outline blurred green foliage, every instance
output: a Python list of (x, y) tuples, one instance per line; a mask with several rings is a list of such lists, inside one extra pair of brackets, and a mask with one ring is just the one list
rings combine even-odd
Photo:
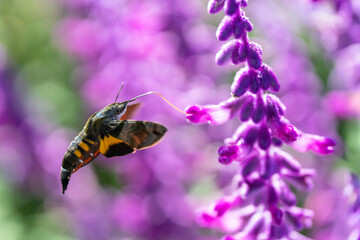
[[(0, 43), (6, 51), (8, 64), (16, 74), (16, 85), (19, 89), (19, 96), (23, 97), (23, 102), (36, 102), (43, 106), (32, 106), (36, 109), (43, 109), (41, 118), (53, 121), (53, 125), (70, 126), (80, 129), (82, 120), (81, 102), (76, 86), (70, 80), (70, 75), (73, 70), (73, 61), (58, 49), (54, 43), (53, 32), (57, 21), (62, 18), (63, 10), (60, 1), (44, 0), (0, 0)], [(24, 189), (17, 189), (10, 183), (3, 180), (0, 174), (0, 238), (8, 240), (44, 239), (57, 240), (73, 239), (68, 231), (64, 212), (55, 208), (46, 209), (46, 197), (27, 193)]]
[(75, 126), (80, 127), (79, 114), (81, 117), (81, 102), (78, 96), (76, 87), (70, 80), (70, 75), (73, 69), (72, 61), (63, 53), (57, 49), (54, 43), (53, 34), (55, 23), (62, 17), (63, 7), (59, 5), (60, 1), (50, 0), (36, 1), (38, 0), (0, 0), (0, 43), (4, 45), (8, 56), (8, 61), (18, 74), (18, 85), (25, 85), (26, 91), (29, 91), (30, 97), (47, 105), (44, 109), (49, 109), (44, 117), (49, 118), (57, 124), (65, 126)]

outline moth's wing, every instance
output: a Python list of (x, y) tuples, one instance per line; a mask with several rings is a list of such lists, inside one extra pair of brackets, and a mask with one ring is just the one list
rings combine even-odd
[(108, 123), (107, 128), (107, 133), (101, 138), (100, 145), (100, 152), (107, 157), (120, 156), (132, 153), (137, 149), (142, 149), (156, 145), (163, 136), (167, 130), (166, 127), (158, 123), (145, 121), (126, 120), (122, 121), (115, 120)]
[(142, 104), (138, 103), (136, 103), (134, 104), (128, 105), (127, 108), (126, 112), (122, 115), (120, 120), (126, 120), (131, 118), (140, 106)]

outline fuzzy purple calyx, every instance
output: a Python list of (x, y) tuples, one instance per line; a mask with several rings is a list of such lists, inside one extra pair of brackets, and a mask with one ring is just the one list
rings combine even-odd
[(275, 92), (279, 91), (280, 87), (279, 81), (278, 80), (272, 69), (267, 65), (265, 64), (263, 64), (260, 69), (261, 78), (260, 83), (261, 81), (261, 87), (263, 90), (267, 90), (269, 87)]
[(254, 93), (255, 94), (260, 90), (260, 86), (259, 77), (257, 71), (249, 70), (249, 72), (248, 72), (250, 81), (249, 84), (249, 88), (250, 92)]
[(226, 15), (232, 15), (236, 13), (239, 8), (238, 3), (236, 3), (236, 0), (226, 0), (225, 3), (224, 10)]
[(252, 42), (251, 42), (248, 47), (247, 50), (247, 61), (249, 66), (254, 69), (259, 69), (262, 65), (262, 51), (261, 46), (256, 43)]
[(258, 143), (260, 148), (264, 150), (268, 149), (270, 147), (271, 143), (271, 137), (270, 132), (268, 128), (265, 124), (261, 124), (260, 129), (259, 127), (258, 139)]
[(245, 68), (241, 69), (240, 69), (235, 76), (234, 81), (231, 87), (231, 92), (234, 97), (241, 97), (247, 90), (249, 86), (250, 82), (250, 80), (247, 69)]
[(287, 143), (290, 143), (296, 141), (299, 135), (299, 132), (296, 127), (289, 123), (288, 123), (286, 119), (282, 117), (283, 118), (277, 119), (273, 119), (269, 121), (268, 120), (269, 126), (272, 132), (272, 136), (278, 138)]
[(208, 3), (207, 9), (210, 14), (214, 14), (218, 12), (223, 9), (225, 2), (225, 0), (210, 0)]
[(227, 63), (232, 57), (233, 53), (236, 48), (238, 40), (233, 40), (223, 45), (221, 48), (217, 53), (215, 57), (215, 61), (217, 65), (223, 65)]
[(250, 118), (253, 112), (254, 108), (254, 102), (253, 104), (254, 99), (250, 94), (248, 98), (246, 101), (245, 101), (241, 109), (240, 114), (240, 120), (243, 121), (248, 121)]
[(241, 42), (237, 42), (236, 46), (235, 46), (233, 51), (232, 54), (231, 59), (233, 64), (237, 64), (246, 60), (246, 47)]
[(232, 35), (234, 26), (234, 21), (233, 17), (229, 16), (225, 16), (221, 22), (220, 23), (217, 29), (216, 34), (217, 38), (221, 41), (224, 41), (228, 39)]
[(252, 119), (254, 123), (258, 123), (262, 120), (265, 115), (266, 111), (265, 110), (265, 105), (263, 99), (261, 95), (258, 95), (256, 100), (256, 104), (252, 115)]

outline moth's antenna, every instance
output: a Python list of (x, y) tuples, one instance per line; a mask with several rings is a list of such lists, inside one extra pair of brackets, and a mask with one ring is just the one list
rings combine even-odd
[(148, 92), (135, 97), (127, 102), (130, 102), (135, 101), (137, 99), (144, 96), (151, 94), (155, 94), (159, 96), (164, 100), (171, 106), (178, 111), (186, 115), (186, 113), (180, 109), (178, 108), (169, 101), (163, 96), (160, 93), (156, 92), (155, 92), (151, 91), (153, 92)]
[(114, 102), (117, 102), (118, 97), (124, 86), (124, 82), (122, 82), (122, 84), (117, 94), (116, 98)]

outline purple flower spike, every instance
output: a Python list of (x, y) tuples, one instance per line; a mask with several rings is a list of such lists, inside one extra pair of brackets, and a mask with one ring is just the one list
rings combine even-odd
[(217, 29), (216, 34), (217, 38), (221, 41), (225, 41), (226, 40), (230, 37), (233, 32), (234, 24), (233, 17), (227, 16), (225, 16), (219, 25)]
[(249, 89), (252, 93), (256, 94), (260, 89), (260, 84), (258, 76), (258, 73), (256, 71), (250, 70), (249, 71), (249, 77), (250, 81), (249, 85)]
[(263, 64), (260, 69), (261, 77), (262, 75), (260, 82), (261, 82), (261, 86), (263, 90), (267, 90), (270, 86), (272, 90), (276, 92), (279, 91), (280, 87), (279, 81), (278, 80), (272, 69), (267, 65), (265, 64)]
[(256, 105), (252, 115), (252, 119), (254, 123), (258, 123), (262, 120), (265, 115), (265, 105), (262, 96), (257, 96)]
[(275, 119), (268, 121), (268, 123), (274, 137), (278, 138), (287, 143), (293, 142), (296, 141), (299, 135), (299, 132), (296, 127), (288, 123), (287, 119), (283, 118), (277, 119)]
[(231, 41), (222, 46), (221, 48), (216, 55), (215, 60), (215, 62), (219, 65), (223, 65), (228, 62), (231, 58), (234, 50), (237, 45), (237, 40), (232, 40), (234, 41)]
[(250, 81), (248, 73), (248, 69), (242, 68), (244, 69), (239, 70), (235, 76), (234, 81), (231, 87), (231, 92), (234, 97), (241, 97), (247, 90), (249, 86)]
[(305, 152), (311, 150), (319, 154), (325, 155), (333, 153), (336, 143), (333, 139), (316, 135), (301, 133), (297, 141), (291, 144), (293, 148), (300, 152)]
[(261, 54), (262, 56), (262, 51), (261, 46), (253, 42), (249, 44), (247, 51), (247, 61), (249, 66), (254, 69), (258, 69), (261, 67), (262, 63), (262, 59)]
[[(209, 122), (218, 124), (226, 121), (238, 113), (241, 123), (231, 138), (226, 138), (223, 145), (218, 150), (219, 157), (218, 161), (225, 165), (235, 161), (239, 167), (234, 176), (231, 186), (233, 190), (232, 196), (236, 196), (241, 200), (234, 204), (223, 198), (211, 205), (209, 210), (202, 212), (200, 218), (203, 224), (208, 227), (216, 227), (233, 234), (222, 237), (222, 240), (269, 239), (308, 239), (297, 232), (303, 228), (311, 226), (312, 211), (295, 207), (297, 200), (292, 187), (310, 190), (313, 186), (312, 180), (315, 170), (302, 168), (298, 161), (279, 148), (284, 143), (290, 144), (299, 151), (311, 150), (323, 154), (332, 153), (335, 143), (332, 139), (300, 133), (284, 116), (286, 108), (279, 98), (264, 91), (279, 91), (280, 84), (272, 68), (263, 63), (261, 46), (254, 42), (250, 42), (248, 33), (253, 27), (250, 21), (246, 16), (243, 7), (247, 6), (247, 0), (231, 0), (219, 1), (211, 0), (209, 6), (218, 6), (223, 4), (226, 15), (221, 22), (215, 34), (220, 41), (228, 40), (233, 34), (235, 40), (225, 43), (216, 56), (216, 64), (222, 65), (231, 60), (234, 65), (245, 61), (245, 66), (238, 71), (231, 86), (231, 95), (240, 102), (229, 108), (226, 104), (211, 105), (187, 110), (189, 121), (202, 122)], [(356, 206), (360, 209), (360, 200)]]
[(271, 138), (270, 133), (267, 126), (264, 124), (262, 124), (259, 129), (258, 138), (258, 143), (260, 148), (265, 150), (269, 148), (271, 144)]
[(254, 104), (253, 103), (254, 99), (250, 94), (248, 98), (245, 102), (240, 112), (240, 120), (243, 121), (248, 121), (250, 118), (253, 112), (254, 108)]
[(227, 15), (233, 15), (237, 11), (239, 7), (237, 3), (236, 4), (236, 0), (226, 0), (224, 8), (226, 16)]
[(237, 145), (232, 145), (228, 146), (221, 146), (218, 151), (219, 157), (218, 161), (223, 164), (228, 164), (237, 159), (239, 156), (240, 155), (239, 148)]
[(214, 14), (218, 12), (224, 7), (225, 1), (226, 0), (210, 0), (208, 4), (208, 11), (210, 14)]

